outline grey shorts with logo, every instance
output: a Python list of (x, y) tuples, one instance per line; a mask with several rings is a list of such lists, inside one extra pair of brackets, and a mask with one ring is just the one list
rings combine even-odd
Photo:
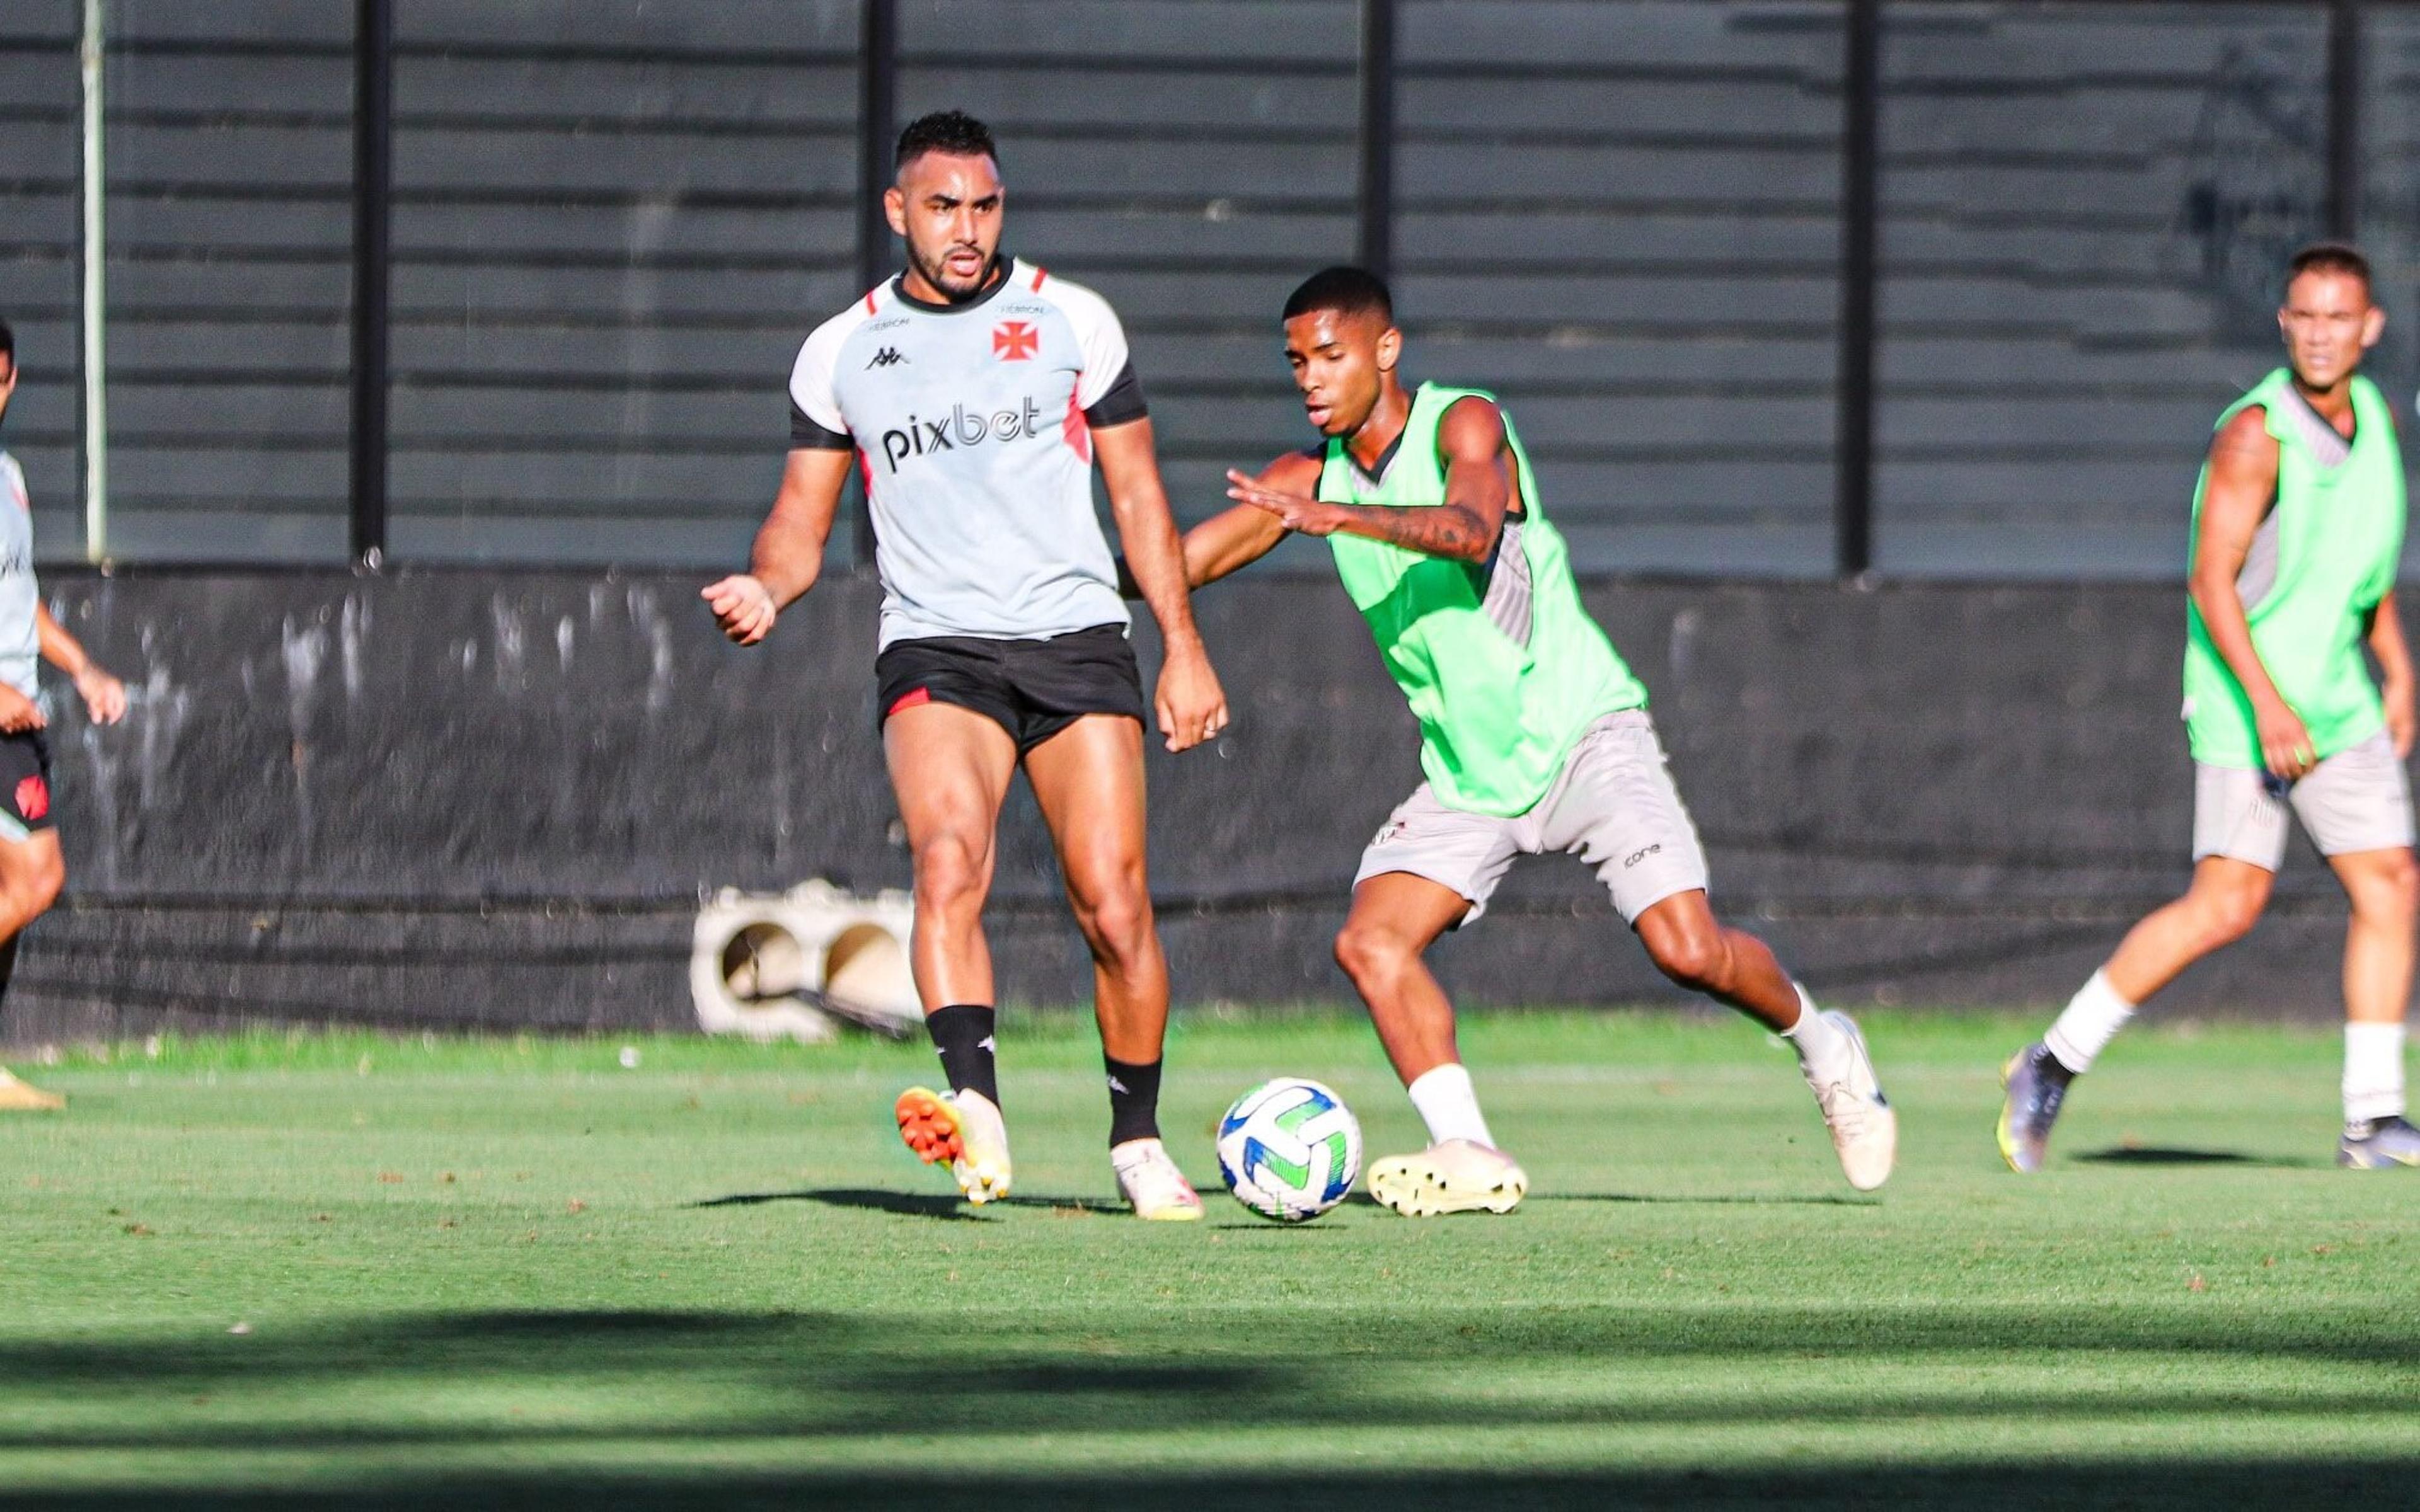
[(2413, 805), (2408, 773), (2386, 733), (2381, 733), (2328, 757), (2300, 779), (2288, 783), (2262, 770), (2196, 764), (2193, 859), (2226, 856), (2275, 872), (2282, 866), (2288, 844), (2289, 806), (2323, 856), (2408, 847), (2414, 843)]
[(1699, 837), (1669, 775), (1668, 762), (1646, 710), (1632, 710), (1606, 716), (1583, 733), (1545, 797), (1525, 814), (1511, 819), (1470, 812), (1444, 805), (1425, 782), (1396, 810), (1364, 854), (1354, 885), (1387, 872), (1406, 872), (1438, 883), (1470, 901), (1461, 926), (1476, 922), (1516, 856), (1575, 852), (1595, 868), (1625, 920), (1633, 921), (1652, 904), (1680, 892), (1708, 887), (1707, 865)]

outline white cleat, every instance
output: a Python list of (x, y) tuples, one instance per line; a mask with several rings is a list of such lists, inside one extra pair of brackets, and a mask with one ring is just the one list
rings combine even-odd
[(1166, 1150), (1162, 1140), (1156, 1136), (1126, 1141), (1112, 1148), (1110, 1154), (1120, 1191), (1132, 1207), (1137, 1217), (1152, 1221), (1198, 1221), (1203, 1217), (1203, 1202)]
[(1508, 1213), (1526, 1195), (1528, 1176), (1510, 1156), (1496, 1149), (1465, 1138), (1442, 1141), (1418, 1153), (1384, 1158), (1372, 1165), (1367, 1181), (1372, 1196), (1383, 1205), (1407, 1217), (1422, 1217), (1471, 1211)]
[(893, 1108), (903, 1141), (926, 1164), (947, 1163), (964, 1196), (971, 1204), (982, 1205), (1005, 1196), (1011, 1188), (1012, 1168), (1002, 1117), (998, 1107), (979, 1092), (938, 1093), (919, 1086), (900, 1094)]
[(1851, 1050), (1840, 1080), (1820, 1081), (1810, 1070), (1806, 1077), (1818, 1102), (1846, 1179), (1854, 1189), (1863, 1192), (1881, 1188), (1892, 1174), (1896, 1153), (1896, 1115), (1882, 1090), (1859, 1028), (1847, 1013), (1828, 1010), (1823, 1016), (1843, 1034)]
[(17, 1078), (5, 1068), (0, 1068), (0, 1111), (57, 1111), (64, 1108), (66, 1101), (62, 1096), (34, 1087)]

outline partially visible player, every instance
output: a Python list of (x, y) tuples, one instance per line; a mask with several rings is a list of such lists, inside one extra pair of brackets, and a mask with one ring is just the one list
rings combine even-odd
[[(2038, 1171), (2069, 1089), (2139, 1008), (2193, 963), (2248, 933), (2264, 909), (2288, 843), (2290, 809), (2335, 873), (2351, 903), (2342, 977), (2347, 1015), (2338, 1164), (2360, 1168), (2420, 1165), (2420, 1131), (2405, 1120), (2403, 1027), (2413, 977), (2415, 909), (2420, 909), (2412, 795), (2405, 764), (2414, 739), (2414, 671), (2393, 595), (2405, 529), (2405, 484), (2391, 407), (2358, 366), (2384, 331), (2366, 258), (2350, 246), (2319, 243), (2290, 259), (2279, 321), (2288, 362), (2222, 413), (2195, 497), (2183, 708), (2195, 773), (2193, 877), (2185, 895), (2139, 921), (2040, 1041), (2009, 1060), (1997, 1143), (2014, 1171)], [(2383, 673), (2382, 697), (2365, 662), (2365, 645)]]
[[(40, 603), (32, 561), (30, 499), (21, 467), (6, 451), (0, 451), (0, 485), (8, 496), (0, 501), (0, 994), (4, 995), (16, 962), (23, 930), (53, 904), (64, 882), (65, 869), (52, 806), (46, 716), (39, 703), (38, 663), (45, 658), (70, 676), (94, 723), (113, 724), (123, 717), (128, 702), (122, 683), (98, 666)], [(64, 1098), (26, 1084), (0, 1067), (0, 1111), (49, 1111), (64, 1107)], [(0, 415), (4, 417), (19, 378), (12, 331), (0, 322)]]
[(868, 489), (883, 596), (876, 680), (886, 759), (914, 860), (913, 971), (951, 1091), (907, 1090), (894, 1109), (904, 1139), (927, 1163), (947, 1162), (966, 1196), (979, 1204), (1007, 1195), (1012, 1172), (995, 1072), (994, 975), (981, 917), (994, 870), (998, 812), (1021, 765), (1054, 839), (1074, 915), (1091, 949), (1109, 1098), (1111, 1162), (1122, 1193), (1146, 1219), (1199, 1219), (1202, 1205), (1163, 1147), (1156, 1119), (1170, 984), (1145, 877), (1143, 697), (1113, 559), (1095, 516), (1090, 481), (1096, 456), (1125, 552), (1163, 635), (1156, 712), (1168, 749), (1186, 750), (1224, 728), (1227, 705), (1190, 614), (1178, 538), (1156, 465), (1152, 425), (1117, 316), (1100, 296), (999, 252), (1005, 197), (991, 133), (967, 115), (945, 111), (912, 122), (901, 135), (886, 211), (907, 246), (908, 269), (815, 329), (791, 375), (792, 440), (783, 482), (747, 571), (703, 592), (729, 638), (752, 645), (815, 582), (845, 480), (858, 467)]
[(1425, 782), (1397, 809), (1364, 854), (1337, 951), (1433, 1139), (1426, 1150), (1373, 1162), (1368, 1184), (1378, 1200), (1406, 1215), (1512, 1208), (1527, 1191), (1527, 1173), (1497, 1146), (1457, 1051), (1452, 1006), (1421, 957), (1444, 933), (1475, 922), (1516, 856), (1566, 851), (1590, 863), (1657, 966), (1672, 980), (1731, 1006), (1792, 1041), (1851, 1184), (1863, 1191), (1884, 1183), (1895, 1162), (1896, 1124), (1855, 1024), (1839, 1011), (1821, 1011), (1758, 938), (1719, 924), (1708, 902), (1706, 863), (1646, 709), (1647, 694), (1582, 606), (1559, 534), (1542, 513), (1535, 477), (1509, 417), (1488, 393), (1431, 383), (1407, 391), (1398, 372), (1403, 345), (1385, 284), (1360, 268), (1328, 268), (1299, 286), (1283, 308), (1285, 353), (1321, 446), (1280, 457), (1257, 477), (1229, 473), (1237, 504), (1186, 534), (1187, 579), (1205, 585), (1264, 555), (1291, 531), (1328, 538), (1341, 577), (1420, 723)]

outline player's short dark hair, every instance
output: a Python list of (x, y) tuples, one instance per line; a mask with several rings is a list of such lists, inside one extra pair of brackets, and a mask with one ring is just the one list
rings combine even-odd
[(1349, 315), (1374, 314), (1390, 326), (1393, 322), (1391, 297), (1386, 282), (1371, 270), (1356, 266), (1339, 265), (1320, 270), (1297, 287), (1285, 302), (1281, 318), (1288, 321), (1306, 314), (1326, 310)]
[(0, 357), (6, 357), (12, 368), (15, 363), (15, 352), (13, 332), (6, 320), (0, 318)]
[(993, 134), (984, 122), (962, 111), (952, 109), (927, 114), (908, 124), (899, 136), (894, 158), (894, 171), (930, 151), (954, 156), (985, 156), (999, 162)]
[(2288, 288), (2296, 279), (2307, 272), (2336, 273), (2359, 278), (2367, 293), (2373, 286), (2371, 265), (2366, 256), (2353, 245), (2343, 241), (2322, 240), (2305, 245), (2293, 254), (2288, 263), (2285, 283)]

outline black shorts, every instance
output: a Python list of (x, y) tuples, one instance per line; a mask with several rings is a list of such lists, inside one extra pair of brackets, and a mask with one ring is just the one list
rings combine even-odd
[(1008, 640), (970, 637), (918, 639), (894, 642), (876, 656), (878, 722), (904, 709), (933, 701), (963, 707), (995, 719), (1013, 736), (1022, 755), (1087, 715), (1122, 715), (1144, 722), (1144, 706), (1138, 664), (1122, 626), (1105, 625), (1042, 640)]
[(54, 827), (50, 786), (51, 757), (47, 740), (39, 731), (0, 734), (0, 838), (15, 840)]

